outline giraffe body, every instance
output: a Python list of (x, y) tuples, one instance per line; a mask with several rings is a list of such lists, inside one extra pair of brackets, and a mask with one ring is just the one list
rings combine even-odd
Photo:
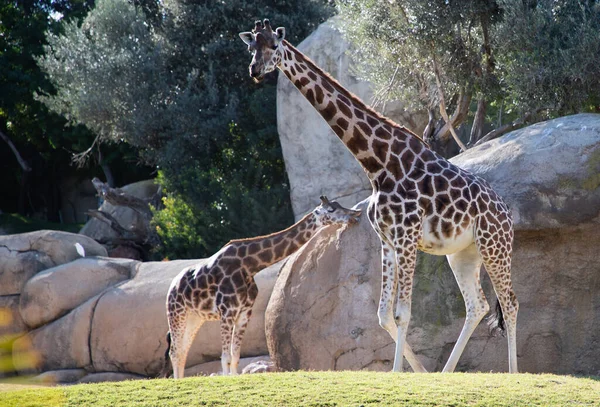
[(335, 201), (329, 202), (326, 197), (321, 197), (322, 203), (313, 211), (288, 229), (270, 235), (246, 239), (232, 240), (204, 263), (183, 269), (172, 281), (167, 297), (167, 313), (169, 328), (167, 338), (168, 346), (165, 367), (161, 373), (164, 378), (170, 374), (169, 359), (172, 363), (174, 378), (182, 378), (189, 349), (200, 327), (207, 321), (220, 321), (222, 348), (221, 362), (224, 375), (237, 373), (241, 344), (258, 292), (254, 277), (258, 272), (295, 252), (320, 228), (327, 225), (355, 223), (360, 215), (360, 211), (344, 208)]
[(470, 336), (489, 308), (480, 284), (480, 266), (484, 265), (491, 279), (505, 319), (508, 339), (510, 372), (517, 372), (516, 339), (516, 323), (518, 304), (512, 288), (510, 274), (513, 234), (512, 218), (508, 207), (486, 181), (454, 165), (433, 151), (414, 133), (375, 112), (285, 40), (285, 29), (281, 27), (272, 31), (269, 21), (256, 22), (254, 31), (239, 34), (254, 56), (249, 68), (250, 76), (259, 83), (266, 73), (278, 68), (282, 71), (321, 115), (362, 166), (371, 182), (373, 189), (367, 212), (370, 221), (382, 243), (382, 283), (378, 314), (380, 325), (389, 332), (397, 344), (393, 371), (400, 371), (403, 354), (414, 371), (426, 371), (405, 341), (410, 318), (412, 289), (417, 250), (447, 257), (465, 301), (466, 317), (464, 326), (443, 371), (453, 371)]

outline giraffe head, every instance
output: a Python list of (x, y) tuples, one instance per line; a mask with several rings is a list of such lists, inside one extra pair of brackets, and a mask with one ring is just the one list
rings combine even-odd
[(239, 34), (240, 38), (248, 45), (248, 50), (252, 53), (253, 57), (249, 67), (249, 71), (250, 75), (257, 83), (261, 81), (267, 73), (272, 72), (280, 62), (282, 58), (282, 52), (281, 44), (285, 36), (285, 28), (280, 27), (273, 31), (270, 24), (269, 20), (265, 19), (263, 22), (259, 21), (255, 21), (255, 28), (250, 32), (243, 32)]
[(324, 196), (320, 196), (321, 204), (314, 209), (313, 213), (320, 224), (324, 226), (334, 224), (352, 224), (357, 223), (361, 215), (361, 211), (344, 208), (337, 201), (330, 201)]

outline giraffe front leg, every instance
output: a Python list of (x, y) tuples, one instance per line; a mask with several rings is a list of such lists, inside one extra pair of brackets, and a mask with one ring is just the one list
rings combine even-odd
[(238, 367), (240, 358), (241, 346), (244, 334), (248, 324), (252, 311), (251, 307), (246, 310), (242, 311), (239, 316), (234, 327), (232, 340), (231, 347), (231, 375), (238, 375)]
[(396, 307), (394, 316), (397, 329), (397, 337), (393, 371), (398, 372), (402, 371), (402, 356), (405, 351), (406, 338), (411, 316), (411, 303), (413, 278), (416, 261), (416, 254), (417, 250), (416, 239), (402, 238), (396, 245), (395, 255), (397, 276)]
[[(394, 316), (393, 306), (394, 298), (397, 288), (397, 281), (395, 251), (393, 246), (382, 240), (382, 283), (378, 314), (380, 326), (386, 330), (397, 345), (398, 331)], [(404, 355), (409, 363), (414, 372), (423, 373), (428, 372), (412, 350), (409, 344), (405, 340), (404, 347)]]
[(232, 358), (231, 353), (231, 343), (233, 328), (233, 318), (224, 314), (223, 313), (220, 324), (220, 329), (222, 345), (222, 353), (221, 357), (222, 371), (222, 375), (230, 375), (230, 370)]
[(397, 284), (395, 268), (395, 257), (393, 247), (382, 239), (382, 281), (378, 312), (379, 323), (381, 327), (387, 331), (396, 343), (397, 341), (397, 336), (396, 325), (394, 321), (393, 308), (394, 296), (397, 288)]

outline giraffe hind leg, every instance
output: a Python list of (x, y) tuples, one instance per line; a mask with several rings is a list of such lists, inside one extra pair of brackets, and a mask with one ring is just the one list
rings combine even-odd
[(173, 372), (173, 370), (170, 356), (171, 342), (171, 335), (170, 331), (168, 331), (166, 337), (167, 347), (164, 358), (164, 362), (163, 367), (161, 371), (158, 375), (157, 377), (162, 378), (168, 378)]
[(171, 346), (169, 354), (173, 369), (173, 377), (176, 379), (183, 378), (187, 356), (190, 348), (196, 335), (204, 320), (194, 313), (186, 312), (186, 313), (169, 318), (169, 322), (171, 337)]
[(500, 262), (489, 259), (484, 256), (484, 264), (491, 281), (501, 309), (502, 322), (503, 321), (508, 342), (509, 368), (510, 373), (518, 373), (517, 358), (516, 331), (517, 317), (519, 306), (516, 296), (513, 290), (512, 283), (510, 277), (510, 252), (508, 258)]
[(252, 308), (248, 308), (248, 309), (241, 311), (233, 329), (231, 348), (231, 352), (230, 375), (238, 375), (238, 367), (240, 358), (241, 346), (244, 335), (249, 321), (252, 313)]
[(448, 360), (443, 369), (443, 372), (453, 372), (465, 348), (467, 343), (477, 326), (489, 310), (489, 305), (482, 290), (480, 282), (480, 271), (482, 260), (474, 244), (461, 251), (447, 256), (448, 261), (455, 276), (465, 303), (466, 313), (465, 321), (461, 332)]

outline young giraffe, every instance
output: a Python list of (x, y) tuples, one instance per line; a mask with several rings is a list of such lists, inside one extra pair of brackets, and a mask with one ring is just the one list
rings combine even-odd
[(221, 359), (223, 374), (236, 374), (240, 355), (241, 342), (252, 312), (252, 307), (259, 291), (253, 278), (258, 272), (295, 252), (312, 237), (319, 228), (333, 224), (349, 224), (356, 223), (360, 216), (360, 211), (345, 208), (335, 201), (330, 201), (322, 195), (320, 205), (292, 226), (282, 231), (265, 236), (231, 241), (201, 265), (185, 268), (172, 281), (166, 300), (169, 329), (167, 336), (168, 347), (165, 356), (165, 365), (160, 375), (166, 378), (172, 370), (168, 359), (172, 362), (174, 378), (182, 378), (189, 349), (198, 330), (205, 321), (220, 321), (222, 345), (222, 355)]
[(367, 212), (370, 222), (382, 241), (382, 285), (378, 313), (380, 325), (388, 331), (396, 343), (393, 371), (401, 371), (403, 353), (414, 371), (426, 371), (405, 341), (411, 313), (411, 295), (417, 249), (428, 253), (447, 256), (465, 301), (466, 319), (463, 328), (443, 371), (450, 372), (454, 370), (469, 338), (489, 308), (480, 284), (480, 268), (483, 263), (490, 277), (501, 308), (498, 316), (501, 329), (504, 315), (508, 339), (509, 372), (517, 372), (516, 331), (518, 304), (510, 279), (513, 227), (509, 208), (484, 180), (454, 165), (431, 150), (418, 136), (374, 111), (284, 39), (285, 30), (282, 26), (273, 31), (268, 20), (256, 22), (253, 32), (241, 32), (240, 36), (254, 56), (248, 70), (255, 82), (260, 82), (267, 73), (278, 68), (286, 75), (320, 114), (363, 167), (372, 184), (373, 190)]

